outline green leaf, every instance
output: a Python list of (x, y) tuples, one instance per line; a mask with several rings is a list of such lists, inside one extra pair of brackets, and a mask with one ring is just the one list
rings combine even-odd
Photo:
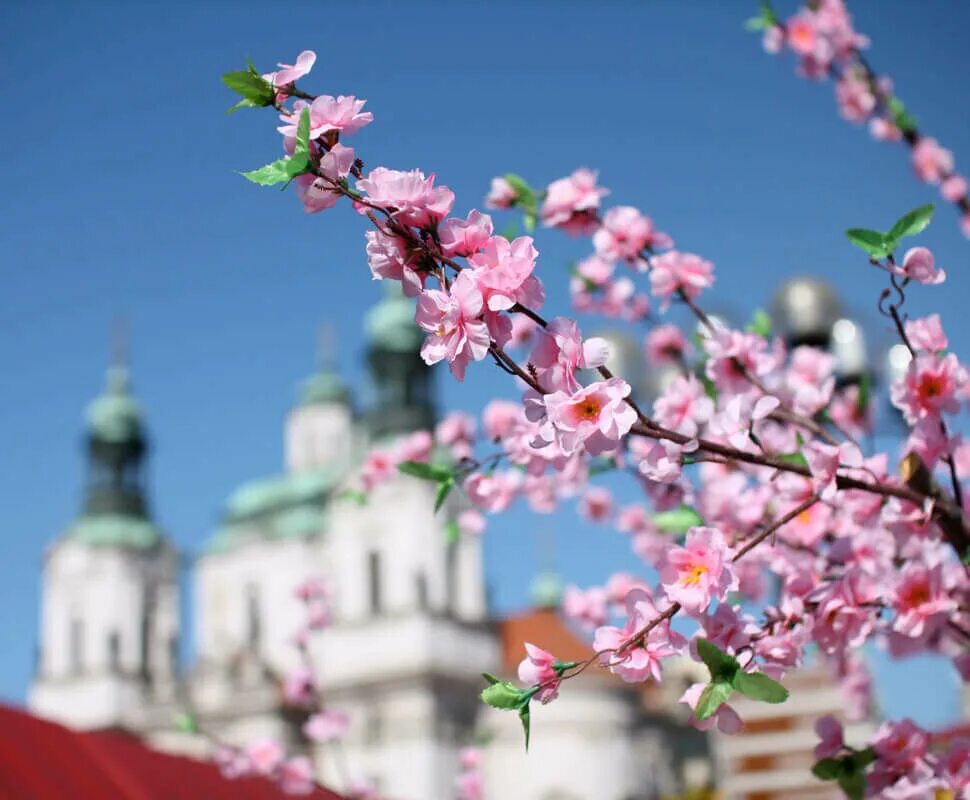
[(403, 473), (420, 479), (439, 482), (454, 478), (450, 469), (424, 462), (410, 461), (404, 461), (397, 465), (399, 471)]
[(788, 699), (789, 693), (784, 686), (763, 673), (751, 673), (738, 670), (732, 680), (732, 684), (735, 689), (746, 696), (755, 700), (770, 703), (781, 703)]
[(736, 659), (722, 651), (710, 641), (703, 639), (697, 639), (697, 649), (702, 661), (707, 666), (713, 680), (723, 679), (729, 681), (738, 673), (740, 668)]
[(450, 493), (455, 484), (453, 478), (449, 477), (448, 479), (440, 482), (437, 491), (434, 508), (435, 512), (439, 511)]
[(656, 526), (666, 533), (683, 534), (692, 527), (703, 524), (703, 520), (695, 509), (688, 506), (681, 506), (680, 508), (654, 514), (653, 521)]
[(876, 754), (873, 747), (869, 747), (862, 750), (854, 752), (849, 758), (852, 764), (859, 770), (863, 770), (876, 760)]
[(289, 181), (291, 178), (288, 171), (287, 163), (288, 159), (280, 159), (255, 170), (241, 173), (243, 177), (257, 184), (267, 186), (275, 185), (279, 183)]
[(456, 520), (449, 520), (444, 527), (445, 543), (450, 545), (456, 543), (460, 537), (460, 529)]
[(865, 412), (869, 405), (872, 387), (872, 379), (868, 373), (864, 372), (861, 376), (858, 383), (858, 393), (856, 407), (856, 411), (861, 417)]
[(846, 231), (847, 237), (853, 244), (862, 249), (874, 258), (882, 258), (889, 254), (894, 248), (885, 234), (873, 230), (860, 228), (854, 228)]
[(483, 671), (482, 676), (490, 685), (501, 683), (501, 680), (492, 674)]
[(360, 490), (352, 489), (348, 488), (340, 493), (338, 496), (339, 499), (344, 499), (355, 502), (362, 506), (367, 504), (369, 497), (367, 493)]
[(772, 321), (770, 317), (764, 310), (760, 309), (756, 309), (751, 320), (747, 326), (747, 330), (760, 336), (766, 339), (770, 338), (772, 331)]
[(745, 23), (745, 28), (750, 31), (759, 31), (764, 30), (770, 26), (762, 16), (749, 18)]
[(720, 680), (714, 680), (706, 686), (701, 694), (695, 709), (695, 720), (704, 721), (712, 717), (732, 693), (733, 689), (729, 682)]
[(934, 212), (934, 207), (931, 203), (915, 209), (902, 216), (892, 227), (888, 234), (889, 238), (897, 242), (902, 237), (916, 235), (926, 228), (930, 221)]
[[(519, 707), (523, 692), (511, 683), (506, 681), (491, 682), (481, 693), (481, 698), (484, 702), (492, 707), (500, 709), (515, 709)], [(486, 679), (491, 681), (493, 676)]]
[(231, 114), (243, 108), (250, 108), (261, 107), (260, 105), (246, 98), (244, 98), (227, 110), (226, 115)]
[(516, 192), (518, 201), (525, 197), (534, 197), (534, 191), (530, 186), (525, 179), (518, 175), (513, 173), (506, 173), (504, 178)]
[(841, 772), (842, 764), (841, 759), (831, 758), (826, 758), (818, 761), (812, 768), (812, 772), (817, 778), (828, 781), (837, 779)]
[(196, 719), (190, 714), (186, 713), (180, 713), (175, 716), (174, 722), (176, 728), (179, 732), (186, 733), (198, 733), (198, 727)]
[(528, 751), (530, 740), (530, 728), (531, 714), (529, 705), (527, 704), (519, 709), (519, 718), (522, 724), (525, 738), (525, 749)]
[(860, 771), (855, 771), (838, 776), (838, 782), (839, 786), (850, 800), (862, 800), (866, 790), (866, 781), (864, 773)]
[(557, 675), (561, 676), (565, 672), (578, 666), (583, 662), (573, 661), (564, 662), (560, 661), (555, 661), (552, 666)]
[(776, 457), (779, 461), (798, 466), (807, 467), (808, 465), (807, 460), (801, 452), (797, 451), (792, 453), (780, 454)]
[(275, 91), (271, 83), (262, 77), (251, 64), (246, 71), (235, 71), (224, 74), (221, 79), (225, 85), (248, 101), (254, 106), (267, 106), (272, 105), (275, 99)]
[(305, 172), (309, 162), (309, 146), (310, 116), (308, 107), (303, 107), (297, 127), (297, 132), (293, 155), (287, 160), (287, 169), (289, 176), (293, 178)]

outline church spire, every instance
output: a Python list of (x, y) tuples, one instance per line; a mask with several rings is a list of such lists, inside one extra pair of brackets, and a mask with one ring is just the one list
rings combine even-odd
[(323, 323), (318, 331), (317, 344), (317, 371), (302, 383), (299, 404), (303, 406), (334, 403), (350, 404), (351, 398), (349, 389), (340, 376), (336, 366), (334, 329), (329, 323)]

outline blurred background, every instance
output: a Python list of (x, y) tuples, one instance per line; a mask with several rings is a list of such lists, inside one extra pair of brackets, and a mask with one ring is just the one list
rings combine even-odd
[[(41, 565), (45, 549), (76, 518), (83, 498), (83, 408), (102, 390), (118, 320), (123, 320), (132, 385), (144, 409), (152, 450), (147, 480), (154, 519), (186, 556), (201, 551), (220, 523), (226, 498), (241, 482), (280, 469), (282, 420), (317, 362), (317, 331), (329, 325), (337, 368), (364, 404), (373, 397), (364, 359), (363, 312), (381, 297), (365, 263), (363, 224), (348, 206), (308, 217), (294, 196), (247, 184), (237, 173), (277, 158), (280, 140), (270, 112), (223, 113), (234, 100), (218, 78), (250, 58), (263, 70), (310, 47), (319, 57), (307, 84), (316, 92), (365, 97), (375, 118), (352, 142), (368, 167), (421, 168), (456, 191), (456, 214), (481, 206), (491, 176), (514, 170), (539, 187), (584, 165), (598, 170), (610, 204), (636, 204), (683, 248), (713, 260), (718, 281), (709, 295), (711, 308), (745, 321), (792, 275), (815, 275), (837, 291), (844, 313), (865, 329), (874, 361), (890, 337), (875, 305), (885, 281), (843, 238), (846, 226), (885, 227), (910, 207), (937, 201), (937, 216), (924, 238), (949, 276), (944, 287), (909, 292), (910, 314), (940, 312), (954, 350), (965, 355), (970, 245), (960, 233), (955, 211), (913, 177), (907, 150), (880, 142), (838, 116), (831, 86), (798, 79), (791, 58), (771, 58), (742, 23), (757, 10), (754, 3), (286, 3), (5, 3), (0, 6), (0, 102), (5, 110), (0, 142), (5, 201), (0, 223), (0, 357), (6, 384), (0, 396), (0, 642), (0, 698), (24, 703), (37, 649)], [(889, 75), (922, 128), (956, 153), (958, 170), (970, 162), (970, 56), (965, 45), (970, 6), (943, 1), (931, 4), (858, 2), (852, 6), (857, 29), (872, 37), (871, 62)], [(520, 507), (493, 523), (484, 541), (486, 579), (498, 614), (526, 607), (534, 574), (553, 565), (564, 582), (599, 583), (617, 568), (637, 569), (626, 539), (582, 522), (572, 509), (542, 518)], [(876, 655), (878, 690), (885, 711), (939, 727), (959, 717), (957, 686), (948, 667), (918, 661), (890, 667)], [(587, 246), (551, 230), (536, 235), (549, 315), (568, 312), (568, 264), (587, 254)], [(442, 408), (479, 412), (488, 397), (515, 397), (515, 385), (483, 363), (461, 385), (437, 369)], [(191, 625), (184, 625), (179, 658), (192, 660)], [(535, 530), (554, 532), (552, 554), (537, 545)]]

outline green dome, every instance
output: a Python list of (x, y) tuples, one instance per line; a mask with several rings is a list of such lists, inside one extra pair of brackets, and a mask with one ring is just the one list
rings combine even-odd
[(538, 608), (558, 608), (562, 600), (563, 590), (562, 582), (557, 573), (550, 571), (544, 571), (535, 576), (530, 586), (530, 592), (534, 605)]
[(89, 404), (86, 413), (86, 418), (89, 434), (93, 437), (103, 441), (117, 443), (140, 439), (142, 435), (142, 413), (139, 405), (128, 392), (128, 372), (122, 367), (111, 367), (107, 374), (107, 385), (104, 392)]
[(415, 302), (404, 295), (399, 283), (387, 281), (388, 288), (383, 299), (370, 309), (365, 318), (365, 331), (372, 346), (399, 352), (415, 352), (419, 350), (424, 337), (423, 333), (414, 320), (415, 310)]
[(349, 403), (350, 393), (348, 388), (334, 371), (326, 368), (322, 368), (303, 383), (300, 394), (300, 405), (305, 406), (310, 405), (336, 403)]
[(161, 532), (151, 521), (120, 514), (102, 514), (104, 515), (82, 516), (76, 521), (68, 532), (69, 536), (90, 546), (104, 546), (127, 547), (134, 549), (149, 549), (161, 541)]

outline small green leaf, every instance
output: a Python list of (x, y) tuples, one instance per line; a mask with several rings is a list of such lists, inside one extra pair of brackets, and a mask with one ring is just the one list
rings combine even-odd
[(822, 780), (834, 780), (840, 775), (841, 769), (841, 760), (834, 758), (826, 758), (818, 761), (812, 768), (812, 773), (818, 778)]
[(450, 493), (455, 484), (453, 478), (447, 478), (449, 479), (439, 482), (434, 508), (435, 512), (439, 511)]
[(267, 106), (272, 105), (275, 99), (275, 91), (272, 85), (257, 72), (251, 64), (247, 71), (235, 71), (224, 74), (221, 79), (225, 85), (247, 100), (251, 102), (253, 106)]
[(861, 376), (858, 383), (858, 393), (856, 405), (856, 412), (861, 416), (865, 413), (868, 408), (870, 400), (872, 385), (872, 379), (868, 373), (864, 372)]
[(854, 752), (849, 758), (852, 764), (859, 770), (863, 770), (876, 760), (876, 754), (873, 747), (869, 747), (862, 750)]
[(797, 466), (807, 467), (808, 465), (807, 460), (801, 452), (797, 451), (792, 453), (780, 454), (775, 457), (780, 461)]
[(177, 730), (183, 733), (198, 733), (198, 727), (196, 719), (190, 714), (186, 713), (178, 713), (175, 717), (174, 723)]
[(697, 646), (698, 653), (703, 663), (707, 666), (713, 680), (722, 679), (730, 682), (739, 671), (740, 667), (736, 659), (722, 651), (710, 641), (703, 639), (697, 639)]
[(731, 683), (735, 689), (746, 696), (755, 700), (770, 703), (781, 703), (788, 699), (789, 693), (784, 686), (763, 673), (751, 673), (740, 670), (735, 673)]
[(517, 201), (521, 200), (524, 197), (530, 197), (534, 196), (534, 191), (525, 179), (518, 175), (513, 173), (507, 173), (504, 177), (505, 181), (511, 186), (518, 196)]
[(456, 543), (460, 537), (460, 529), (456, 520), (449, 520), (444, 527), (445, 542), (450, 545)]
[(525, 739), (525, 748), (528, 752), (530, 741), (530, 728), (531, 714), (529, 705), (527, 704), (519, 709), (519, 718), (523, 728)]
[(751, 320), (747, 326), (747, 330), (760, 336), (766, 339), (771, 338), (772, 328), (772, 321), (770, 317), (764, 310), (759, 308), (755, 311)]
[(255, 170), (241, 173), (243, 177), (257, 184), (267, 186), (275, 185), (279, 183), (289, 181), (291, 178), (288, 171), (287, 164), (288, 159), (280, 159)]
[(560, 661), (555, 661), (552, 666), (557, 675), (561, 676), (565, 672), (578, 666), (583, 662), (573, 661), (564, 662)]
[(297, 132), (293, 154), (287, 161), (287, 174), (292, 178), (304, 173), (309, 163), (309, 146), (310, 116), (308, 107), (304, 107), (301, 113), (297, 128)]
[(695, 709), (695, 720), (704, 721), (712, 717), (732, 693), (733, 689), (729, 682), (720, 680), (714, 680), (706, 686), (701, 694)]
[(501, 683), (501, 680), (492, 674), (485, 672), (481, 676), (491, 685)]
[(838, 776), (838, 782), (839, 786), (850, 800), (862, 800), (866, 791), (866, 781), (865, 774), (860, 771), (854, 771)]
[(862, 249), (874, 258), (882, 258), (888, 255), (894, 248), (885, 234), (873, 230), (860, 228), (854, 228), (846, 231), (847, 238), (856, 246)]
[(430, 464), (425, 462), (409, 461), (404, 461), (397, 465), (399, 471), (408, 475), (425, 480), (439, 482), (453, 478), (453, 474), (450, 469)]
[(481, 692), (481, 698), (484, 702), (492, 707), (500, 709), (515, 709), (519, 707), (523, 692), (507, 681), (499, 681), (492, 683)]
[(770, 26), (764, 19), (765, 18), (759, 16), (750, 18), (745, 23), (745, 28), (750, 31), (759, 31), (764, 30)]
[(893, 225), (888, 234), (889, 238), (897, 242), (902, 237), (916, 235), (926, 228), (932, 217), (935, 208), (931, 203), (915, 209), (909, 212), (902, 217)]
[(338, 495), (339, 499), (345, 499), (356, 503), (362, 506), (366, 505), (369, 499), (368, 495), (365, 491), (347, 488)]
[(703, 524), (703, 520), (696, 510), (688, 506), (681, 506), (680, 508), (658, 513), (653, 516), (653, 522), (659, 529), (666, 533), (681, 535), (692, 527)]
[(227, 110), (226, 115), (231, 114), (243, 108), (250, 108), (261, 107), (260, 105), (246, 98), (244, 98)]

